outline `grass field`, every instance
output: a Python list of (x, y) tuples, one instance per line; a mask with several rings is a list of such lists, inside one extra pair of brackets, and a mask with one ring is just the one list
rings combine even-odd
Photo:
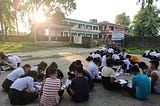
[[(0, 43), (0, 52), (8, 53), (13, 52), (29, 52), (33, 51), (46, 50), (54, 48), (53, 46), (49, 46), (44, 44), (45, 45), (36, 45), (35, 43), (31, 42), (8, 42), (4, 43)], [(140, 48), (142, 49), (136, 48), (125, 48), (127, 53), (134, 54), (142, 54), (148, 49), (144, 49)], [(80, 48), (82, 48), (82, 46), (77, 46), (77, 45), (75, 46), (71, 45), (71, 47)]]

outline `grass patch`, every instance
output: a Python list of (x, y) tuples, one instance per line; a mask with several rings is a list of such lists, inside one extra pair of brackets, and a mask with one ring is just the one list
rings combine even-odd
[(55, 47), (51, 46), (45, 45), (40, 44), (42, 45), (38, 45), (32, 42), (8, 42), (4, 43), (0, 43), (0, 51), (5, 53), (16, 52), (29, 52), (36, 51), (47, 50)]
[(130, 54), (141, 54), (141, 55), (146, 51), (149, 49), (139, 48), (126, 48), (126, 52)]

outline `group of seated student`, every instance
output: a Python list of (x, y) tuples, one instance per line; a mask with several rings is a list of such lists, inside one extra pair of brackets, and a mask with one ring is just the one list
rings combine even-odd
[(0, 52), (0, 71), (8, 71), (13, 70), (20, 66), (21, 60), (18, 56), (14, 55), (7, 55), (2, 52)]
[(156, 60), (160, 60), (160, 52), (157, 50), (150, 49), (152, 50), (148, 50), (144, 52), (142, 56), (153, 60), (153, 59)]

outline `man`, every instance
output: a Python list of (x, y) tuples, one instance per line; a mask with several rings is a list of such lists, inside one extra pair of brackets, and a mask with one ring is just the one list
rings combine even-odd
[(127, 86), (124, 87), (126, 91), (130, 93), (130, 94), (138, 99), (144, 99), (148, 98), (151, 92), (151, 85), (150, 80), (148, 76), (144, 74), (141, 74), (139, 69), (138, 66), (134, 65), (131, 69), (131, 71), (134, 75), (132, 78), (131, 83), (132, 81), (131, 87)]
[(152, 60), (151, 62), (150, 60), (150, 64), (152, 71), (150, 75), (151, 77), (151, 86), (152, 90), (151, 88), (152, 93), (160, 93), (160, 71), (158, 69), (159, 63), (160, 62), (156, 60)]

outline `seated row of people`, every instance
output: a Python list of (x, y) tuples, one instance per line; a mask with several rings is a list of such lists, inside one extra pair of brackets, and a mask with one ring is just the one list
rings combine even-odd
[(144, 52), (142, 56), (153, 60), (153, 59), (156, 60), (160, 60), (160, 52), (158, 50), (154, 50), (150, 49), (152, 50), (148, 50)]

